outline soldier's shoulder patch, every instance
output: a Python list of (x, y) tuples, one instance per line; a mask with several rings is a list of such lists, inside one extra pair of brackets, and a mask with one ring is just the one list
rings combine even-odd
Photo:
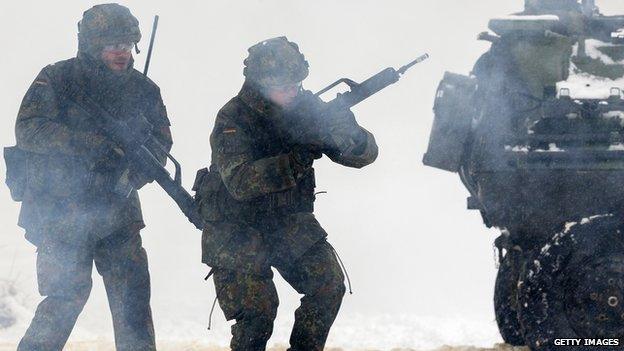
[(226, 154), (239, 154), (248, 148), (249, 146), (244, 134), (235, 126), (225, 126), (220, 129), (218, 140), (218, 150)]

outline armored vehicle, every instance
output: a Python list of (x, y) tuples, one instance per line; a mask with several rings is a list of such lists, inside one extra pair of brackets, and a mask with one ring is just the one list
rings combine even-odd
[[(467, 203), (469, 209), (479, 210), (487, 227), (500, 227), (501, 235), (494, 241), (499, 253), (499, 269), (495, 285), (494, 302), (497, 322), (503, 339), (512, 345), (527, 345), (534, 350), (554, 350), (557, 338), (593, 338), (597, 346), (620, 344), (618, 349), (623, 349), (624, 327), (624, 16), (607, 16), (600, 13), (594, 1), (558, 0), (526, 0), (525, 11), (514, 15), (493, 19), (489, 23), (490, 31), (479, 34), (479, 39), (491, 41), (491, 49), (480, 58), (469, 76), (446, 73), (438, 88), (434, 108), (435, 116), (428, 149), (423, 161), (426, 165), (457, 173), (470, 194)], [(594, 345), (581, 344), (577, 350), (591, 350)]]

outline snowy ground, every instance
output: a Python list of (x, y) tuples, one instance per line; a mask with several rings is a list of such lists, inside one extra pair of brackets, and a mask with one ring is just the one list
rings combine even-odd
[[(328, 342), (328, 349), (333, 350), (437, 350), (444, 351), (467, 350), (513, 350), (503, 346), (494, 346), (499, 338), (494, 325), (477, 325), (461, 320), (446, 320), (438, 318), (395, 318), (386, 317), (374, 319), (357, 318), (351, 321), (342, 319), (337, 320)], [(168, 332), (160, 332), (159, 350), (182, 350), (186, 351), (199, 350), (226, 350), (229, 336), (229, 323), (221, 322), (213, 331), (207, 331), (204, 326), (194, 323), (178, 323), (176, 328), (172, 323)], [(97, 351), (114, 350), (109, 332), (95, 333), (91, 330), (77, 328), (66, 350)], [(26, 323), (21, 323), (8, 330), (0, 331), (0, 335), (6, 334), (6, 338), (0, 336), (0, 351), (15, 350), (16, 343), (26, 327)], [(272, 350), (284, 350), (291, 322), (278, 321), (272, 343)], [(470, 347), (457, 345), (474, 345)], [(439, 345), (454, 345), (441, 347)]]
[[(406, 315), (366, 316), (341, 315), (336, 322), (328, 341), (329, 350), (437, 350), (441, 351), (474, 350), (515, 350), (502, 345), (494, 346), (500, 340), (494, 323), (475, 323), (463, 317), (430, 317)], [(207, 330), (203, 313), (199, 312), (194, 318), (182, 321), (160, 320), (157, 324), (159, 340), (159, 349), (163, 351), (225, 350), (228, 343), (230, 323), (224, 321), (218, 309), (213, 318), (213, 330)], [(15, 350), (16, 344), (27, 327), (37, 301), (33, 296), (21, 293), (19, 288), (12, 281), (1, 281), (0, 286), (0, 351)], [(112, 332), (107, 319), (98, 314), (79, 320), (66, 351), (101, 351), (114, 350), (112, 342)], [(290, 318), (278, 318), (273, 337), (270, 342), (273, 350), (284, 350), (292, 322)], [(109, 313), (102, 308), (101, 313)], [(474, 345), (469, 347), (456, 345)], [(441, 347), (440, 345), (454, 345)]]
[[(198, 343), (161, 343), (158, 350), (165, 351), (223, 351), (228, 350), (228, 348), (205, 345)], [(104, 342), (86, 342), (82, 343), (75, 343), (67, 347), (65, 351), (105, 351), (114, 350), (113, 344)], [(445, 346), (434, 350), (436, 351), (524, 351), (529, 349), (524, 348), (512, 347), (505, 345), (497, 345), (491, 348), (479, 348), (463, 346), (454, 347)], [(5, 351), (14, 350), (14, 346), (9, 344), (0, 344), (0, 351)], [(287, 349), (283, 346), (270, 347), (269, 351), (280, 351)], [(341, 348), (326, 348), (327, 351), (341, 351), (346, 350)], [(391, 351), (415, 351), (415, 349), (405, 349), (395, 348)], [(374, 349), (363, 349), (360, 351), (368, 351)]]
[[(341, 323), (337, 323), (328, 342), (328, 349), (333, 350), (435, 350), (445, 351), (466, 350), (515, 350), (489, 341), (481, 328), (464, 324), (458, 334), (452, 335), (447, 328), (458, 327), (454, 322), (447, 326), (440, 324), (436, 327), (432, 324), (424, 321), (408, 325), (360, 326), (352, 329)], [(214, 334), (206, 332), (204, 338), (183, 340), (173, 337), (164, 335), (159, 341), (159, 350), (182, 350), (186, 351), (197, 350), (227, 350), (227, 334), (218, 332)], [(66, 350), (102, 351), (114, 349), (111, 339), (103, 336), (85, 338), (73, 337)], [(285, 349), (286, 338), (282, 337), (289, 331), (279, 326), (276, 332), (281, 342), (271, 342), (272, 349), (277, 350)], [(0, 341), (0, 351), (15, 350), (17, 339), (11, 337), (12, 341)], [(460, 346), (477, 344), (482, 346)], [(481, 335), (473, 335), (469, 333), (478, 333)], [(454, 345), (441, 347), (439, 345)], [(439, 332), (445, 328), (445, 332)], [(24, 331), (20, 327), (20, 332)]]

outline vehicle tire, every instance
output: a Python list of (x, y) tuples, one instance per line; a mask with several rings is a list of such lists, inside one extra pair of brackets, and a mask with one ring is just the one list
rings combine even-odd
[(517, 287), (519, 275), (519, 268), (520, 254), (515, 252), (507, 252), (500, 263), (495, 283), (494, 300), (494, 305), (497, 324), (501, 335), (505, 343), (515, 346), (521, 346), (526, 344), (522, 333), (517, 311), (518, 307), (517, 291)]
[[(552, 240), (537, 252), (523, 273), (519, 284), (518, 299), (519, 317), (526, 343), (532, 350), (557, 350), (553, 340), (560, 338), (592, 338), (609, 339), (624, 338), (624, 229), (621, 220), (611, 215), (606, 215), (586, 219), (553, 236)], [(622, 350), (622, 345), (616, 347), (592, 346), (573, 346), (567, 345), (566, 350), (574, 351), (607, 350)]]

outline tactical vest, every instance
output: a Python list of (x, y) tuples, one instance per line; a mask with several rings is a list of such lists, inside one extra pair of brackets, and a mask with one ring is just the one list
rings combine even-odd
[[(10, 172), (11, 189), (15, 200), (20, 200), (26, 188), (33, 193), (65, 198), (72, 197), (100, 197), (112, 191), (101, 185), (109, 183), (106, 177), (116, 177), (117, 175), (105, 173), (101, 174), (93, 170), (93, 160), (91, 156), (81, 155), (38, 154), (10, 148), (4, 152), (12, 161), (13, 168)], [(66, 87), (73, 85), (86, 95), (90, 95), (90, 85), (97, 85), (97, 81), (93, 82), (86, 80), (84, 70), (76, 59), (70, 59), (45, 68), (50, 74), (57, 100), (60, 118), (56, 121), (78, 132), (100, 133), (92, 117), (85, 111), (66, 92)], [(155, 125), (168, 124), (168, 121), (152, 120), (161, 117), (155, 113), (151, 113), (156, 102), (152, 87), (139, 74), (133, 74), (120, 94), (100, 102), (98, 94), (90, 97), (103, 105), (108, 111), (121, 118), (132, 118), (138, 115), (144, 115)]]
[[(116, 175), (94, 169), (94, 165), (97, 160), (87, 152), (75, 155), (52, 153), (41, 153), (29, 152), (13, 147), (5, 149), (5, 157), (7, 161), (7, 181), (14, 199), (22, 202), (19, 221), (19, 225), (27, 230), (33, 243), (40, 242), (32, 235), (65, 236), (67, 242), (75, 240), (69, 236), (87, 236), (81, 232), (91, 229), (98, 231), (97, 235), (105, 236), (129, 224), (142, 223), (142, 217), (138, 195), (134, 190), (128, 198), (114, 194), (111, 188), (107, 187), (109, 178), (114, 179)], [(53, 90), (58, 117), (54, 122), (65, 125), (73, 131), (99, 133), (93, 121), (93, 117), (66, 95), (66, 85), (74, 83), (86, 89), (91, 87), (84, 83), (84, 75), (77, 59), (73, 58), (47, 67), (42, 71), (50, 78), (49, 84)], [(99, 101), (100, 95), (96, 94), (90, 95), (94, 100), (111, 109), (111, 113), (122, 118), (131, 118), (139, 114), (146, 115), (155, 126), (168, 125), (170, 121), (156, 109), (160, 106), (158, 88), (137, 72), (132, 72), (132, 76), (119, 94), (119, 98), (106, 101)], [(37, 108), (38, 99), (32, 99), (28, 102), (34, 106), (26, 105), (21, 108)]]
[[(215, 164), (211, 164), (210, 169), (205, 168), (198, 171), (193, 189), (196, 193), (195, 198), (206, 221), (241, 220), (252, 222), (261, 217), (282, 215), (299, 212), (313, 212), (315, 182), (314, 169), (310, 167), (303, 176), (299, 178), (295, 187), (282, 191), (263, 195), (247, 201), (236, 200), (228, 191), (223, 182)], [(252, 110), (242, 101), (238, 99), (237, 103), (245, 107), (247, 113), (232, 117), (237, 125), (241, 127), (246, 134), (253, 136), (252, 151), (256, 160), (267, 158), (291, 152), (292, 146), (285, 142), (279, 131), (266, 116), (263, 116)]]

